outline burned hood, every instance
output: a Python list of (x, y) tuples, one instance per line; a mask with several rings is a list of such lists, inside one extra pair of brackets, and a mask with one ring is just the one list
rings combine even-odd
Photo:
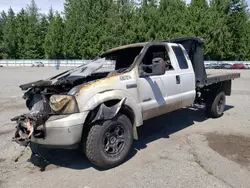
[(102, 68), (106, 61), (105, 58), (101, 58), (101, 59), (94, 60), (87, 64), (82, 65), (76, 68), (72, 69), (69, 70), (52, 77), (44, 80), (40, 80), (33, 82), (32, 82), (18, 86), (23, 90), (27, 90), (31, 88), (38, 87), (46, 87), (58, 85), (67, 84), (72, 84), (74, 81), (85, 78), (90, 75)]

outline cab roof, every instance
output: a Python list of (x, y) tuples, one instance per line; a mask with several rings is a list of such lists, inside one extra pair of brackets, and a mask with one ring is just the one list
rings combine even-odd
[(186, 41), (191, 41), (196, 42), (201, 44), (205, 41), (204, 40), (203, 38), (193, 37), (183, 37), (179, 38), (171, 38), (167, 40), (159, 41), (146, 42), (136, 43), (125, 45), (124, 45), (117, 47), (111, 49), (103, 53), (101, 56), (103, 56), (107, 54), (109, 54), (116, 51), (130, 48), (143, 47), (148, 44), (153, 43), (161, 43), (165, 42), (170, 43), (182, 43)]

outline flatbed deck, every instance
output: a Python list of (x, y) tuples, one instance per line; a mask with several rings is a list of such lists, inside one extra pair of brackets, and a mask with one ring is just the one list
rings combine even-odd
[(240, 73), (224, 73), (218, 72), (220, 73), (208, 73), (207, 75), (207, 79), (205, 81), (205, 85), (209, 85), (219, 82), (221, 82), (234, 79), (237, 78), (238, 78), (240, 77)]

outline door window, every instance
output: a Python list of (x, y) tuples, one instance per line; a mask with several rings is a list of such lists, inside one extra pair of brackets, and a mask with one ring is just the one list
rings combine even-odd
[[(142, 64), (145, 65), (152, 65), (153, 59), (157, 58), (161, 58), (165, 61), (166, 65), (166, 71), (174, 70), (173, 66), (172, 65), (167, 51), (164, 45), (153, 45), (155, 46), (150, 46), (147, 51), (142, 61)], [(143, 71), (145, 71), (147, 73), (152, 73), (152, 69), (150, 67), (146, 66)]]
[(187, 61), (182, 50), (180, 46), (173, 46), (172, 48), (176, 56), (180, 69), (188, 69), (188, 66)]

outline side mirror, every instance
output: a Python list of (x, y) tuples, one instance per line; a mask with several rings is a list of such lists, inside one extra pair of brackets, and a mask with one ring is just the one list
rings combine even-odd
[[(166, 70), (166, 65), (165, 61), (161, 58), (154, 58), (151, 65), (143, 65), (143, 64), (141, 65), (140, 76), (144, 77), (145, 76), (162, 75), (164, 75)], [(150, 70), (149, 72), (144, 70), (147, 70), (145, 69)]]

